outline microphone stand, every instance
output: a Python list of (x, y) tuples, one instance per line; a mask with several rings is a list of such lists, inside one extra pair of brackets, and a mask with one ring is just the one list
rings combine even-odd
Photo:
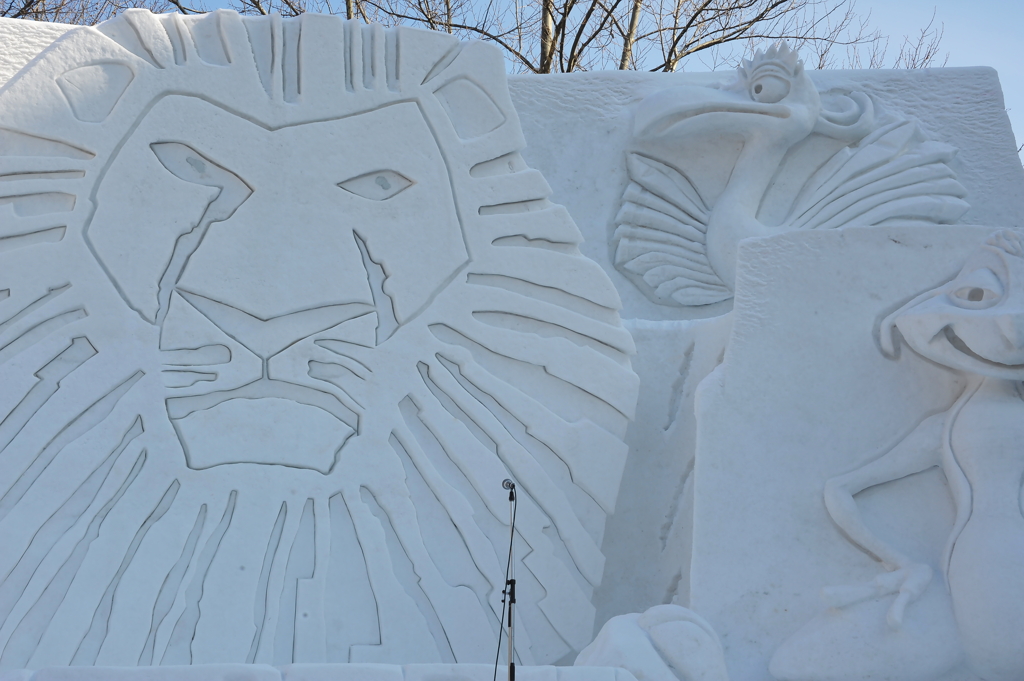
[(516, 600), (515, 589), (516, 585), (515, 574), (514, 543), (514, 537), (515, 507), (516, 503), (515, 492), (515, 484), (510, 481), (505, 481), (508, 482), (510, 509), (510, 522), (509, 577), (506, 582), (509, 601), (508, 608), (508, 681), (515, 681), (514, 644), (513, 613)]
[[(505, 479), (502, 483), (502, 487), (509, 491), (510, 515), (510, 531), (509, 548), (505, 587), (502, 592), (502, 614), (499, 620), (499, 627), (503, 629), (507, 626), (508, 636), (508, 672), (507, 681), (515, 681), (514, 644), (514, 617), (513, 612), (516, 599), (515, 591), (516, 581), (514, 574), (515, 569), (514, 560), (514, 542), (517, 499), (516, 501), (515, 483), (509, 479)], [(495, 661), (494, 677), (496, 681), (497, 669), (501, 646), (501, 637), (499, 633), (499, 638)], [(505, 617), (506, 607), (508, 615), (506, 625)]]

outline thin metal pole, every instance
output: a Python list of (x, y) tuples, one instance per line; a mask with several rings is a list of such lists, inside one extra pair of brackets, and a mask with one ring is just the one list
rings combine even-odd
[(508, 681), (515, 681), (513, 618), (513, 613), (515, 602), (515, 583), (514, 534), (514, 524), (515, 490), (514, 485), (510, 490), (509, 498), (510, 504), (510, 558), (509, 579), (507, 585), (509, 601), (508, 608)]

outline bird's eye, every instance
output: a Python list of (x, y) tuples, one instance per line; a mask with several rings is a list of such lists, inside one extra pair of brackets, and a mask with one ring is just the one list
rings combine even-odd
[(380, 170), (351, 178), (338, 184), (341, 189), (364, 198), (376, 201), (388, 200), (414, 184), (411, 180), (392, 170)]
[(987, 268), (982, 268), (959, 277), (953, 284), (950, 295), (951, 301), (960, 307), (971, 309), (987, 308), (995, 304), (1002, 296), (1003, 287), (997, 275), (991, 270)]
[(766, 103), (777, 103), (789, 94), (790, 88), (790, 83), (786, 80), (780, 77), (772, 75), (766, 75), (758, 78), (752, 82), (749, 90), (751, 98), (757, 102)]

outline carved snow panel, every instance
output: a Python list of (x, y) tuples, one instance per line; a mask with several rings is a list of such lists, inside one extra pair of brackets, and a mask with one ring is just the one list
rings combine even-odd
[(580, 234), (564, 209), (548, 202), (548, 184), (518, 156), (524, 144), (497, 50), (435, 33), (370, 26), (323, 16), (243, 18), (225, 10), (194, 18), (129, 10), (103, 25), (71, 32), (0, 92), (0, 362), (0, 530), (7, 548), (0, 557), (0, 670), (60, 665), (159, 665), (208, 663), (489, 662), (497, 635), (509, 528), (503, 478), (513, 477), (521, 490), (515, 538), (519, 583), (517, 649), (522, 664), (553, 663), (590, 642), (594, 623), (593, 590), (602, 582), (604, 520), (613, 512), (626, 453), (623, 437), (638, 398), (631, 337), (618, 320), (619, 297), (602, 269), (579, 253)]
[[(829, 516), (822, 494), (829, 479), (857, 469), (891, 448), (927, 417), (949, 409), (966, 386), (964, 378), (908, 351), (896, 361), (881, 353), (878, 332), (886, 316), (934, 285), (953, 277), (990, 228), (951, 226), (947, 227), (862, 228), (789, 234), (748, 241), (740, 249), (736, 304), (731, 335), (723, 364), (701, 383), (696, 396), (697, 438), (694, 496), (694, 535), (690, 606), (707, 619), (721, 638), (732, 679), (770, 679), (768, 663), (778, 646), (823, 610), (822, 586), (869, 583), (885, 571), (876, 560), (846, 539)], [(938, 567), (954, 524), (955, 509), (942, 471), (933, 468), (868, 490), (858, 496), (866, 523), (887, 541), (917, 560)], [(878, 617), (868, 629), (842, 646), (861, 662), (868, 664), (880, 654), (870, 643), (886, 627), (885, 612), (896, 596), (882, 595), (870, 606)], [(906, 641), (930, 630), (941, 638), (941, 623), (926, 614), (911, 621), (912, 603), (905, 624), (910, 628), (893, 638)], [(945, 646), (932, 640), (928, 656), (935, 659)]]

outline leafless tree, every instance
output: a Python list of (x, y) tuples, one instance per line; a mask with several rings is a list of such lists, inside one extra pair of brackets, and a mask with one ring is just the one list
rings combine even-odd
[[(513, 72), (551, 73), (607, 69), (673, 71), (694, 68), (704, 70), (734, 65), (766, 41), (785, 40), (802, 51), (808, 64), (819, 67), (877, 68), (889, 65), (896, 68), (921, 68), (937, 63), (943, 26), (935, 27), (935, 17), (912, 37), (904, 36), (895, 59), (887, 61), (890, 39), (871, 27), (870, 16), (857, 13), (856, 0), (228, 0), (229, 6), (245, 14), (279, 13), (291, 17), (308, 11), (343, 15), (350, 19), (393, 25), (409, 25), (447, 32), (461, 38), (493, 41), (506, 52)], [(207, 11), (206, 0), (0, 0), (1, 16), (93, 24), (129, 6), (146, 6), (158, 11), (165, 4), (187, 15)]]
[(914, 35), (905, 35), (894, 59), (888, 59), (890, 39), (876, 30), (869, 30), (870, 15), (856, 18), (855, 32), (863, 38), (859, 44), (845, 45), (840, 41), (823, 40), (814, 42), (806, 52), (810, 53), (819, 68), (855, 68), (875, 69), (888, 67), (907, 69), (926, 68), (932, 66), (946, 66), (949, 54), (940, 54), (940, 46), (944, 32), (944, 25), (936, 25), (936, 15), (934, 10), (929, 22)]
[(174, 8), (167, 0), (0, 0), (0, 17), (85, 25), (91, 25), (105, 20), (114, 16), (125, 9), (135, 7), (144, 7), (156, 12), (165, 12)]
[[(943, 29), (935, 26), (935, 17), (912, 38), (905, 35), (896, 59), (887, 63), (889, 38), (870, 28), (870, 14), (859, 15), (855, 0), (345, 0), (345, 16), (390, 25), (405, 24), (448, 32), (467, 39), (485, 39), (496, 43), (506, 52), (514, 72), (548, 73), (606, 69), (673, 71), (691, 66), (705, 70), (736, 64), (756, 46), (773, 40), (787, 40), (809, 57), (807, 62), (818, 67), (921, 68), (937, 62)], [(232, 0), (234, 8), (244, 13), (267, 13), (275, 11), (291, 16), (306, 11), (342, 13), (330, 0)], [(185, 0), (168, 0), (177, 5)]]

